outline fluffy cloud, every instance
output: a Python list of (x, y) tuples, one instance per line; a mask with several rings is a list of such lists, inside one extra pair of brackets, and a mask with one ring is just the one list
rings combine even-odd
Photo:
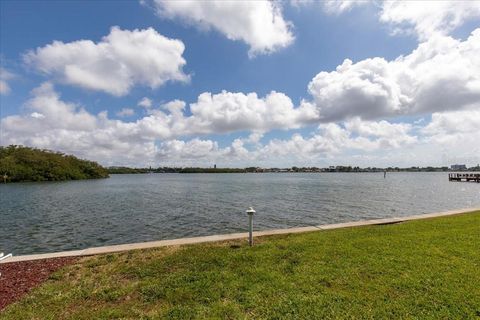
[[(284, 94), (273, 91), (264, 97), (258, 97), (256, 93), (234, 93), (223, 91), (217, 94), (202, 93), (195, 102), (190, 104), (188, 113), (186, 101), (173, 100), (156, 109), (150, 107), (147, 115), (132, 122), (109, 119), (105, 111), (95, 115), (88, 113), (83, 107), (62, 101), (51, 83), (45, 83), (32, 92), (33, 96), (26, 104), (28, 114), (10, 116), (2, 119), (2, 126), (5, 130), (5, 143), (11, 143), (35, 145), (33, 141), (42, 142), (41, 146), (56, 149), (59, 136), (67, 141), (73, 139), (80, 140), (85, 139), (85, 145), (89, 139), (107, 147), (115, 141), (132, 141), (149, 142), (157, 140), (166, 140), (189, 136), (227, 133), (239, 131), (252, 131), (249, 141), (258, 142), (263, 133), (275, 129), (289, 129), (298, 128), (318, 121), (317, 111), (312, 104), (304, 102), (299, 107), (295, 107), (290, 98)], [(135, 111), (128, 107), (118, 111), (117, 116), (131, 116)], [(74, 133), (71, 138), (61, 134), (57, 135), (59, 129)], [(53, 138), (54, 144), (48, 146), (46, 135)], [(148, 105), (152, 105), (150, 99)]]
[(71, 103), (67, 103), (62, 101), (57, 93), (55, 92), (51, 83), (45, 83), (32, 91), (33, 97), (27, 103), (29, 110), (33, 112), (25, 116), (14, 115), (2, 119), (2, 126), (4, 130), (4, 139), (13, 141), (9, 143), (15, 143), (16, 137), (16, 132), (21, 132), (27, 136), (43, 135), (45, 129), (51, 127), (59, 129), (76, 131), (77, 130), (85, 131), (94, 129), (97, 125), (97, 121), (96, 117), (92, 115), (79, 106)]
[(143, 107), (147, 109), (151, 108), (152, 106), (152, 100), (147, 97), (145, 97), (143, 98), (139, 101), (137, 105), (141, 107)]
[(411, 124), (405, 123), (392, 123), (385, 120), (377, 121), (363, 121), (358, 118), (356, 118), (344, 123), (345, 129), (349, 132), (349, 136), (355, 136), (348, 145), (353, 148), (368, 150), (371, 149), (378, 149), (382, 148), (386, 149), (391, 148), (401, 148), (399, 147), (410, 145), (417, 142), (417, 137), (412, 132), (413, 128)]
[(143, 156), (152, 159), (156, 151), (154, 141), (145, 138), (138, 134), (138, 130), (134, 124), (109, 119), (105, 111), (95, 115), (91, 114), (80, 106), (62, 101), (50, 82), (44, 84), (32, 91), (32, 98), (25, 103), (26, 113), (22, 115), (12, 115), (1, 119), (2, 135), (2, 144), (19, 144), (33, 146), (72, 153), (82, 157), (94, 159), (106, 164), (110, 164), (114, 161), (133, 164)]
[(182, 55), (185, 47), (182, 41), (165, 37), (160, 34), (152, 28), (141, 30), (122, 30), (118, 27), (112, 27), (110, 33), (97, 43), (90, 40), (82, 40), (66, 43), (55, 41), (50, 44), (27, 53), (23, 58), (27, 63), (45, 74), (54, 76), (55, 79), (64, 83), (92, 90), (102, 91), (117, 96), (126, 95), (134, 85), (145, 85), (155, 89), (168, 81), (188, 81), (189, 77), (181, 70), (186, 63)]
[(322, 2), (324, 9), (327, 13), (339, 14), (343, 12), (348, 11), (354, 7), (367, 4), (369, 2), (366, 0), (327, 0)]
[[(478, 127), (480, 116), (478, 109), (451, 112), (433, 113), (431, 121), (415, 124), (395, 123), (384, 120), (378, 121), (366, 121), (357, 117), (346, 121), (322, 124), (309, 136), (293, 133), (291, 138), (266, 140), (256, 127), (240, 129), (251, 131), (246, 137), (234, 139), (229, 146), (220, 147), (216, 141), (206, 138), (181, 139), (179, 135), (194, 136), (193, 130), (206, 129), (196, 117), (200, 114), (187, 116), (183, 113), (186, 107), (185, 102), (177, 100), (168, 103), (144, 117), (132, 122), (110, 119), (105, 111), (94, 115), (89, 113), (81, 106), (62, 101), (49, 82), (32, 91), (33, 96), (25, 105), (25, 114), (5, 117), (1, 120), (2, 134), (2, 144), (20, 144), (62, 151), (98, 161), (106, 165), (128, 165), (133, 166), (154, 165), (208, 165), (214, 162), (239, 166), (263, 164), (267, 166), (316, 165), (320, 163), (342, 163), (360, 165), (394, 165), (403, 164), (410, 165), (420, 157), (425, 165), (438, 164), (448, 149), (455, 148), (458, 159), (467, 159), (469, 164), (479, 160), (480, 151), (476, 144), (480, 138)], [(269, 100), (256, 98), (256, 102)]]
[(269, 166), (308, 162), (311, 164), (320, 159), (331, 159), (351, 151), (363, 154), (380, 150), (385, 151), (398, 149), (412, 145), (418, 141), (416, 136), (412, 134), (412, 127), (407, 124), (396, 124), (385, 121), (377, 122), (365, 122), (357, 119), (353, 121), (340, 124), (329, 123), (320, 125), (311, 137), (305, 137), (295, 132), (289, 139), (274, 139), (269, 141), (264, 145), (258, 142), (258, 136), (234, 139), (230, 145), (219, 149), (217, 142), (210, 140), (202, 140), (195, 138), (189, 141), (171, 140), (161, 143), (158, 149), (157, 159), (164, 163), (174, 163), (188, 165), (207, 165), (217, 161), (224, 163), (240, 163), (240, 165), (264, 163)]
[(381, 116), (401, 113), (409, 103), (409, 98), (402, 93), (400, 86), (396, 81), (396, 74), (389, 62), (382, 58), (375, 58), (361, 61), (357, 63), (353, 64), (351, 60), (347, 59), (332, 72), (321, 72), (314, 77), (308, 86), (309, 93), (313, 96), (316, 105), (320, 111), (320, 114), (324, 122), (341, 120), (353, 116), (361, 116), (367, 119), (372, 119)]
[[(436, 154), (438, 158), (442, 157), (448, 163), (466, 163), (472, 165), (480, 164), (480, 131), (479, 127), (480, 121), (480, 107), (479, 109), (437, 113), (433, 113), (430, 122), (424, 127), (419, 130), (425, 136), (424, 140), (425, 144), (420, 152), (425, 152), (427, 157), (431, 157)], [(455, 150), (454, 154), (451, 150)]]
[(135, 110), (134, 110), (130, 108), (123, 108), (118, 112), (115, 114), (120, 117), (124, 117), (133, 116), (135, 114)]
[(394, 32), (398, 33), (411, 32), (417, 34), (421, 40), (425, 40), (436, 34), (446, 35), (461, 25), (467, 20), (480, 17), (480, 2), (476, 1), (395, 1), (383, 1), (380, 16), (380, 21), (389, 23), (395, 26)]
[(136, 121), (136, 125), (144, 134), (163, 139), (175, 137), (212, 134), (219, 134), (240, 131), (253, 131), (258, 134), (275, 129), (293, 129), (318, 121), (318, 114), (316, 109), (312, 104), (305, 102), (296, 108), (290, 98), (284, 94), (273, 91), (264, 97), (258, 97), (256, 93), (235, 93), (223, 91), (217, 94), (206, 92), (199, 95), (197, 101), (189, 105), (189, 112), (187, 116), (187, 103), (180, 100), (174, 100), (164, 104), (158, 109), (149, 109), (148, 116)]
[[(393, 27), (393, 34), (415, 34), (420, 40), (424, 41), (435, 35), (447, 35), (467, 21), (480, 17), (480, 2), (476, 1), (447, 1), (433, 1), (429, 0), (405, 1), (399, 0), (379, 1), (357, 0), (329, 0), (322, 2), (324, 10), (328, 13), (333, 14), (339, 14), (349, 10), (357, 6), (368, 5), (373, 5), (379, 9), (379, 21), (389, 24)], [(313, 3), (313, 1), (305, 1), (304, 4), (309, 3)]]
[(295, 108), (290, 98), (284, 94), (273, 91), (264, 98), (259, 98), (256, 93), (251, 93), (247, 94), (222, 91), (218, 94), (204, 93), (199, 96), (197, 102), (190, 105), (191, 117), (191, 130), (201, 133), (215, 132), (220, 133), (245, 130), (266, 131), (276, 128), (281, 128), (285, 129), (296, 128), (318, 119), (318, 115), (316, 109), (311, 104), (303, 103), (299, 107)]
[(465, 134), (474, 133), (480, 136), (480, 109), (475, 110), (471, 110), (440, 113), (433, 113), (432, 118), (430, 123), (422, 129), (423, 133), (434, 137), (445, 136), (451, 136), (457, 134)]
[[(162, 144), (164, 159), (177, 150), (180, 154), (189, 155), (191, 150), (204, 150), (205, 145), (195, 140), (189, 144), (181, 145), (173, 139), (180, 137), (238, 131), (253, 131), (250, 141), (257, 142), (261, 137), (261, 133), (276, 128), (296, 128), (309, 121), (314, 121), (316, 116), (315, 109), (311, 105), (306, 103), (298, 108), (294, 107), (290, 99), (282, 93), (273, 92), (261, 99), (254, 93), (249, 94), (224, 92), (218, 94), (204, 93), (199, 96), (197, 102), (190, 105), (190, 115), (186, 113), (186, 102), (175, 100), (162, 105), (160, 109), (151, 109), (147, 115), (132, 122), (110, 119), (105, 111), (95, 115), (88, 112), (81, 106), (62, 101), (52, 84), (47, 82), (32, 91), (32, 98), (25, 103), (25, 114), (8, 116), (1, 120), (3, 135), (2, 144), (22, 144), (71, 152), (83, 156), (88, 154), (95, 159), (108, 162), (111, 153), (124, 152), (131, 146), (133, 151), (120, 156), (119, 160), (136, 153), (137, 148), (139, 155), (145, 147), (150, 152), (155, 149), (155, 141), (174, 141)], [(116, 115), (123, 116), (132, 115), (133, 109), (124, 108)]]
[(291, 138), (284, 140), (274, 139), (268, 142), (263, 148), (259, 150), (260, 157), (265, 159), (274, 157), (299, 159), (304, 158), (311, 158), (315, 156), (324, 156), (340, 152), (340, 148), (344, 146), (348, 139), (348, 132), (343, 128), (336, 124), (331, 123), (331, 124), (322, 125), (314, 136), (309, 138), (305, 138), (299, 134), (293, 134)]
[(415, 114), (475, 107), (480, 107), (480, 38), (480, 29), (475, 29), (469, 38), (463, 41), (444, 36), (434, 36), (426, 42), (420, 44), (417, 49), (407, 56), (401, 56), (391, 62), (381, 58), (375, 58), (363, 60), (355, 63), (347, 59), (333, 72), (321, 72), (314, 77), (307, 87), (311, 95), (323, 121), (336, 121), (352, 117), (359, 116), (365, 119), (371, 119), (408, 114)]
[(218, 145), (216, 142), (209, 140), (203, 140), (196, 138), (187, 142), (179, 140), (172, 140), (161, 143), (159, 150), (156, 157), (159, 161), (166, 160), (170, 161), (175, 160), (187, 161), (209, 158), (210, 157), (219, 151)]
[(14, 74), (8, 71), (2, 67), (0, 67), (0, 95), (8, 95), (6, 94), (10, 93), (11, 89), (8, 83), (8, 81), (14, 78)]
[(364, 152), (369, 152), (377, 150), (386, 150), (400, 148), (413, 144), (417, 142), (417, 137), (411, 133), (412, 129), (411, 125), (407, 124), (396, 124), (385, 121), (376, 122), (368, 121), (361, 121), (359, 118), (339, 124), (331, 123), (320, 125), (312, 137), (305, 138), (299, 134), (295, 134), (288, 140), (272, 140), (258, 152), (264, 156), (275, 156), (295, 158), (330, 157), (352, 150)]
[[(480, 104), (479, 60), (476, 54), (480, 48), (480, 28), (465, 41), (439, 36), (419, 45), (411, 54), (389, 61), (379, 58), (368, 59), (356, 63), (346, 60), (336, 71), (319, 73), (308, 85), (313, 101), (302, 101), (297, 107), (286, 94), (273, 91), (262, 98), (255, 93), (234, 93), (225, 91), (215, 94), (207, 92), (200, 94), (196, 102), (189, 104), (180, 100), (174, 100), (152, 109), (153, 102), (146, 97), (137, 104), (148, 109), (147, 115), (132, 122), (110, 119), (107, 113), (91, 114), (79, 105), (63, 101), (50, 83), (44, 83), (32, 92), (32, 97), (25, 105), (25, 114), (9, 116), (1, 120), (2, 144), (22, 144), (63, 151), (99, 161), (107, 165), (150, 165), (166, 164), (205, 165), (217, 160), (224, 163), (277, 165), (297, 163), (314, 164), (321, 160), (335, 161), (356, 159), (354, 164), (363, 164), (359, 159), (366, 159), (390, 165), (405, 155), (410, 164), (420, 156), (426, 165), (438, 163), (435, 159), (443, 158), (439, 151), (455, 147), (460, 159), (478, 160), (479, 149), (470, 147), (480, 140), (478, 128)], [(309, 136), (295, 134), (284, 140), (275, 139), (263, 142), (265, 133), (273, 129), (295, 129), (321, 122), (316, 132)], [(229, 146), (220, 148), (214, 140), (196, 138), (184, 140), (199, 135), (236, 132), (248, 132), (249, 136), (234, 139)], [(419, 122), (414, 125), (373, 119), (434, 112), (429, 123)], [(130, 114), (129, 109), (119, 114)]]
[[(290, 155), (306, 156), (331, 154), (338, 153), (342, 148), (375, 149), (381, 146), (395, 148), (410, 142), (406, 137), (411, 128), (407, 125), (393, 124), (383, 121), (376, 123), (355, 119), (342, 125), (334, 124), (321, 124), (314, 137), (306, 139), (297, 134), (287, 141), (273, 140), (265, 145), (261, 145), (262, 132), (277, 128), (294, 128), (313, 120), (316, 115), (307, 103), (295, 109), (290, 99), (281, 93), (273, 92), (261, 99), (255, 93), (248, 94), (224, 92), (214, 95), (207, 93), (200, 95), (196, 103), (190, 105), (191, 115), (185, 115), (186, 102), (175, 100), (165, 104), (159, 109), (154, 109), (144, 117), (132, 122), (110, 119), (105, 111), (95, 115), (88, 112), (81, 106), (62, 101), (51, 83), (45, 83), (32, 91), (32, 97), (25, 105), (25, 114), (9, 116), (2, 119), (3, 144), (22, 144), (62, 151), (97, 160), (107, 164), (121, 164), (138, 165), (135, 161), (146, 163), (177, 161), (179, 163), (193, 163), (197, 161), (212, 161), (217, 158), (226, 161), (252, 161)], [(178, 137), (233, 131), (251, 131), (248, 137), (235, 139), (230, 146), (220, 149), (215, 141), (194, 138), (188, 141), (179, 140)]]
[(197, 26), (202, 29), (208, 29), (212, 28), (222, 33), (230, 40), (241, 40), (250, 46), (249, 55), (270, 53), (282, 48), (289, 46), (293, 41), (294, 37), (291, 31), (293, 25), (283, 18), (279, 2), (269, 1), (175, 1), (153, 0), (154, 6), (158, 15), (165, 18), (172, 19), (178, 18), (186, 22)]

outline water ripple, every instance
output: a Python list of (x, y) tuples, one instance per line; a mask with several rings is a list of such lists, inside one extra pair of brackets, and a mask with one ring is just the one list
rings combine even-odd
[(28, 183), (0, 185), (0, 249), (17, 254), (37, 253), (77, 249), (94, 246), (245, 231), (247, 220), (244, 211), (249, 206), (254, 206), (258, 213), (255, 218), (256, 230), (312, 225), (425, 213), (465, 207), (480, 206), (480, 184), (448, 182), (447, 173), (390, 173), (385, 180), (382, 173), (343, 174), (339, 173), (311, 174), (184, 174), (113, 175), (110, 179), (51, 183)]

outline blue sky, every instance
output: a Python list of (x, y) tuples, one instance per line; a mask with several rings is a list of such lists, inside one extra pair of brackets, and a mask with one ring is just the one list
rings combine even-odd
[[(348, 164), (353, 165), (446, 165), (459, 160), (474, 166), (479, 161), (478, 150), (467, 146), (479, 136), (474, 124), (478, 119), (480, 94), (475, 81), (479, 81), (478, 58), (468, 50), (476, 50), (480, 36), (469, 37), (480, 25), (480, 3), (470, 1), (448, 6), (439, 3), (428, 10), (414, 4), (392, 6), (381, 2), (262, 2), (191, 3), (184, 7), (160, 1), (1, 1), (0, 49), (3, 87), (1, 96), (2, 145), (16, 143), (57, 150), (96, 160), (107, 165), (207, 165), (218, 162), (224, 165), (259, 165), (272, 166)], [(168, 38), (172, 44), (156, 47), (153, 57), (158, 57), (177, 41), (185, 47), (173, 57), (136, 59), (155, 44), (145, 42), (142, 48), (134, 46), (127, 34), (146, 35), (149, 28), (152, 41)], [(124, 61), (99, 45), (116, 25), (121, 42), (117, 45), (133, 54)], [(92, 78), (73, 78), (65, 72), (70, 65), (113, 84), (107, 88)], [(91, 40), (94, 50), (91, 56), (73, 56), (69, 48), (76, 46), (82, 50), (79, 40)], [(443, 90), (443, 101), (458, 101), (444, 106), (434, 99), (433, 90), (441, 90), (448, 80), (460, 87), (450, 93)], [(458, 79), (445, 61), (455, 61), (459, 68), (471, 69), (471, 75)], [(174, 117), (165, 105), (174, 100), (181, 100), (184, 104), (181, 117)], [(473, 121), (471, 132), (451, 130), (457, 118)], [(431, 75), (413, 86), (406, 79), (417, 72)], [(204, 92), (215, 97), (199, 105), (195, 115), (191, 107)], [(93, 69), (114, 58), (115, 72)], [(460, 153), (448, 154), (448, 145), (458, 145), (458, 141), (466, 145)], [(254, 20), (267, 18), (270, 13), (278, 23), (273, 26)], [(340, 74), (334, 72), (346, 59), (352, 60)], [(125, 84), (117, 75), (118, 68), (126, 68)], [(395, 62), (399, 56), (410, 57), (415, 63)], [(152, 105), (144, 108), (137, 104), (147, 97)], [(430, 54), (421, 56), (416, 48), (423, 45)], [(61, 41), (61, 45), (44, 51), (53, 41)], [(162, 72), (167, 72), (167, 80), (156, 83)], [(257, 94), (255, 99), (244, 102), (248, 93)], [(178, 71), (163, 70), (177, 63)], [(273, 90), (272, 102), (262, 105)], [(129, 87), (113, 87), (115, 82)], [(91, 123), (82, 127), (75, 122)], [(108, 116), (98, 116), (105, 110)]]

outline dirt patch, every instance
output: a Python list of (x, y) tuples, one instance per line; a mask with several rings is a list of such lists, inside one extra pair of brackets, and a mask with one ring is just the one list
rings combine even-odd
[(38, 260), (6, 263), (0, 264), (0, 310), (1, 310), (11, 303), (17, 301), (33, 289), (48, 279), (52, 273), (67, 265), (74, 263), (74, 262), (80, 258), (72, 257), (66, 258), (58, 258)]

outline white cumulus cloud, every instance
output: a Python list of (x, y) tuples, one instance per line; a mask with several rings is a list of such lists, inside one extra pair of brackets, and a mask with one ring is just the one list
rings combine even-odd
[[(480, 138), (478, 127), (480, 114), (478, 109), (434, 113), (430, 121), (423, 121), (416, 124), (390, 122), (385, 120), (375, 121), (366, 121), (356, 117), (346, 121), (320, 124), (311, 135), (292, 134), (288, 139), (267, 139), (254, 128), (246, 129), (251, 133), (242, 138), (235, 138), (229, 146), (221, 147), (213, 139), (196, 137), (192, 132), (197, 119), (184, 115), (185, 102), (177, 100), (167, 103), (162, 109), (132, 122), (110, 119), (105, 111), (94, 115), (89, 113), (81, 106), (62, 101), (49, 82), (32, 91), (33, 97), (25, 104), (26, 114), (7, 116), (1, 120), (2, 134), (2, 144), (20, 144), (61, 151), (101, 162), (106, 165), (154, 166), (158, 165), (203, 166), (213, 163), (242, 166), (262, 164), (268, 166), (317, 165), (325, 163), (360, 165), (409, 165), (413, 163), (445, 165), (441, 160), (445, 152), (455, 147), (457, 159), (468, 159), (473, 163), (479, 160), (480, 151), (476, 144)], [(188, 124), (183, 132), (177, 127), (180, 122)]]
[(310, 104), (306, 103), (302, 103), (299, 107), (295, 107), (290, 98), (284, 94), (273, 91), (263, 98), (258, 97), (256, 93), (250, 93), (248, 94), (223, 91), (221, 93), (213, 94), (207, 92), (199, 95), (197, 102), (190, 104), (190, 110), (192, 115), (189, 120), (191, 123), (190, 129), (198, 133), (205, 132), (212, 132), (221, 133), (245, 130), (266, 131), (277, 128), (289, 129), (299, 127), (317, 120), (318, 116), (316, 109)]
[(460, 0), (448, 1), (398, 1), (383, 1), (380, 16), (380, 21), (389, 23), (395, 26), (394, 32), (401, 32), (399, 33), (409, 32), (417, 34), (421, 40), (425, 40), (436, 34), (446, 35), (469, 20), (475, 18), (480, 18), (480, 1), (464, 1)]
[(182, 69), (186, 62), (182, 55), (185, 47), (182, 41), (168, 38), (160, 34), (152, 28), (140, 30), (123, 30), (118, 27), (112, 27), (110, 33), (97, 43), (90, 40), (80, 40), (67, 43), (56, 41), (43, 47), (38, 48), (25, 54), (24, 59), (28, 64), (45, 74), (50, 75), (60, 82), (92, 90), (101, 91), (117, 96), (126, 95), (134, 85), (144, 85), (155, 89), (168, 81), (179, 81), (184, 82), (189, 80), (189, 76), (184, 73)]
[[(447, 35), (462, 25), (466, 22), (480, 17), (480, 1), (468, 0), (417, 0), (413, 1), (393, 0), (327, 0), (321, 2), (325, 11), (330, 14), (339, 14), (348, 11), (357, 6), (370, 5), (378, 8), (378, 17), (381, 22), (388, 24), (393, 27), (393, 34), (412, 34), (418, 37), (422, 42), (434, 35)], [(315, 3), (314, 1), (304, 1), (303, 4), (310, 4)]]
[(480, 29), (475, 29), (469, 38), (463, 41), (454, 39), (450, 37), (437, 35), (422, 43), (409, 55), (399, 57), (392, 61), (388, 61), (383, 58), (371, 58), (354, 63), (347, 59), (332, 72), (321, 72), (314, 77), (307, 87), (311, 95), (323, 121), (337, 121), (352, 117), (359, 116), (365, 119), (371, 119), (408, 114), (419, 114), (440, 111), (480, 107), (480, 48)]
[(190, 24), (197, 26), (202, 29), (208, 29), (213, 28), (226, 36), (229, 40), (239, 40), (244, 42), (250, 46), (249, 55), (264, 54), (273, 52), (288, 46), (293, 42), (294, 38), (292, 31), (293, 25), (284, 19), (279, 2), (270, 1), (174, 1), (154, 0), (153, 2), (156, 11), (159, 16), (170, 19), (179, 19)]
[(265, 146), (258, 151), (264, 156), (275, 156), (295, 158), (300, 159), (304, 157), (308, 158), (323, 157), (331, 157), (352, 150), (371, 152), (377, 150), (385, 150), (400, 148), (417, 142), (417, 137), (411, 132), (412, 128), (410, 124), (397, 124), (386, 121), (374, 122), (376, 121), (362, 121), (358, 118), (340, 124), (334, 123), (321, 124), (316, 132), (311, 137), (306, 138), (299, 134), (294, 134), (290, 139), (284, 140), (273, 139)]
[(454, 111), (433, 113), (430, 122), (419, 131), (424, 135), (425, 144), (420, 152), (425, 152), (427, 157), (437, 156), (437, 158), (443, 157), (450, 164), (459, 162), (468, 164), (473, 166), (480, 163), (480, 108), (470, 110)]
[(447, 136), (456, 134), (473, 133), (480, 135), (480, 108), (473, 110), (469, 110), (449, 112), (439, 113), (433, 113), (432, 118), (430, 123), (421, 130), (426, 134), (433, 136)]
[[(291, 100), (285, 95), (274, 91), (264, 97), (259, 97), (254, 93), (232, 93), (224, 91), (217, 94), (205, 93), (200, 95), (195, 103), (190, 104), (190, 113), (186, 112), (187, 104), (180, 100), (173, 100), (156, 109), (151, 110), (147, 115), (131, 122), (111, 119), (105, 111), (95, 115), (88, 112), (82, 106), (63, 101), (51, 83), (47, 82), (32, 91), (32, 98), (25, 103), (25, 114), (7, 116), (1, 120), (2, 134), (2, 144), (21, 144), (69, 152), (108, 163), (113, 160), (112, 155), (116, 153), (120, 157), (114, 161), (130, 161), (143, 151), (149, 154), (154, 151), (164, 158), (170, 158), (174, 152), (193, 158), (196, 149), (201, 155), (204, 150), (210, 150), (205, 143), (195, 140), (185, 145), (179, 142), (178, 138), (238, 131), (250, 131), (249, 143), (257, 143), (262, 136), (261, 132), (265, 132), (277, 128), (286, 129), (299, 127), (316, 119), (315, 107), (307, 103), (295, 108)], [(116, 114), (120, 116), (130, 116), (134, 110), (125, 107)], [(157, 152), (156, 141), (161, 141), (161, 149)], [(231, 153), (233, 148), (224, 152)], [(241, 147), (237, 142), (236, 147)]]
[(14, 141), (17, 138), (15, 132), (22, 132), (27, 136), (42, 135), (45, 129), (51, 127), (67, 130), (93, 130), (97, 125), (97, 119), (80, 106), (62, 101), (59, 95), (55, 92), (52, 84), (47, 82), (36, 88), (32, 91), (33, 96), (26, 104), (32, 113), (27, 117), (16, 115), (10, 116), (2, 119), (2, 126), (5, 131), (7, 139), (11, 137)]

